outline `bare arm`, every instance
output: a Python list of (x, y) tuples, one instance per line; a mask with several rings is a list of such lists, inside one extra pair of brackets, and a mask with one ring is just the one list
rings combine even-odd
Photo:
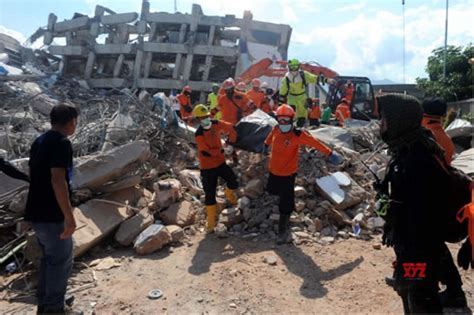
[(61, 239), (69, 238), (74, 232), (76, 227), (75, 220), (73, 214), (73, 209), (69, 197), (69, 193), (67, 184), (66, 179), (66, 168), (51, 168), (51, 180), (56, 199), (60, 207), (65, 219), (65, 230), (61, 235)]

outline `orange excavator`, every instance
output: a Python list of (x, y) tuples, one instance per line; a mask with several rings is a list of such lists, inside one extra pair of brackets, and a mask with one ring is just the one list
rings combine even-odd
[[(324, 99), (320, 94), (326, 95), (326, 102), (334, 113), (337, 106), (341, 101), (343, 97), (350, 100), (351, 117), (355, 119), (368, 120), (378, 118), (378, 108), (372, 84), (369, 78), (356, 76), (341, 76), (336, 72), (315, 62), (310, 63), (301, 63), (301, 69), (316, 75), (320, 78), (324, 77), (334, 79), (336, 83), (330, 86), (325, 90), (319, 82), (316, 88), (316, 94), (320, 99)], [(239, 76), (242, 81), (248, 84), (255, 78), (264, 77), (276, 77), (283, 78), (287, 72), (287, 61), (274, 61), (268, 57), (252, 65)], [(348, 97), (347, 93), (353, 94)]]

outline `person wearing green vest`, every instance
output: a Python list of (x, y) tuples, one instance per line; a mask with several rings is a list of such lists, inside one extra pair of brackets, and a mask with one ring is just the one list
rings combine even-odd
[(211, 118), (216, 120), (220, 120), (221, 116), (221, 114), (218, 110), (217, 106), (218, 102), (218, 99), (219, 85), (215, 83), (212, 86), (212, 92), (208, 94), (207, 99), (207, 105), (211, 113)]
[(320, 120), (322, 124), (329, 124), (330, 119), (332, 114), (331, 109), (326, 103), (321, 104), (322, 110), (321, 118)]
[[(308, 101), (307, 84), (315, 84), (319, 81), (318, 76), (303, 70), (300, 70), (300, 62), (296, 59), (291, 59), (288, 63), (288, 71), (280, 84), (280, 96), (286, 98), (286, 103), (295, 108), (296, 116), (297, 120), (296, 125), (299, 127), (303, 127), (307, 118), (307, 110), (306, 105)], [(331, 79), (324, 78), (321, 82), (328, 83), (333, 81)]]

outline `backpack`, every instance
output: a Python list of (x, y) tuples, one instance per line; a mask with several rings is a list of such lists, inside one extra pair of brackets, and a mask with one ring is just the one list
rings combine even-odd
[(468, 235), (468, 224), (467, 220), (461, 223), (457, 219), (457, 215), (460, 209), (471, 202), (471, 187), (472, 181), (470, 177), (460, 170), (448, 165), (445, 160), (438, 157), (436, 159), (441, 167), (448, 174), (448, 190), (446, 194), (449, 197), (446, 204), (446, 211), (442, 213), (443, 231), (442, 231), (445, 242), (456, 243), (461, 241)]

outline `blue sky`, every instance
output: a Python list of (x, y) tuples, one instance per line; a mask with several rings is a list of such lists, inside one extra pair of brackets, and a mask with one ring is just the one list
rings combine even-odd
[[(395, 82), (403, 82), (403, 25), (401, 0), (361, 0), (357, 1), (341, 0), (241, 0), (234, 1), (202, 0), (177, 0), (178, 11), (190, 12), (192, 3), (200, 4), (205, 14), (214, 15), (234, 14), (240, 18), (245, 10), (251, 10), (255, 19), (269, 22), (289, 24), (293, 29), (289, 53), (290, 58), (295, 57), (305, 61), (316, 61), (337, 71), (342, 75), (354, 75), (367, 76), (374, 80), (390, 79)], [(117, 12), (139, 12), (142, 0), (0, 0), (0, 30), (14, 35), (20, 39), (27, 37), (39, 27), (46, 25), (48, 14), (53, 11), (58, 17), (59, 21), (71, 18), (74, 12), (92, 14), (96, 4), (101, 4), (110, 8)], [(432, 50), (444, 44), (445, 0), (405, 0), (406, 82), (411, 83), (418, 77), (426, 76), (424, 69), (428, 57)], [(465, 45), (474, 41), (474, 0), (450, 0), (449, 8), (448, 44), (457, 45)], [(174, 0), (150, 0), (152, 11), (174, 11)]]

